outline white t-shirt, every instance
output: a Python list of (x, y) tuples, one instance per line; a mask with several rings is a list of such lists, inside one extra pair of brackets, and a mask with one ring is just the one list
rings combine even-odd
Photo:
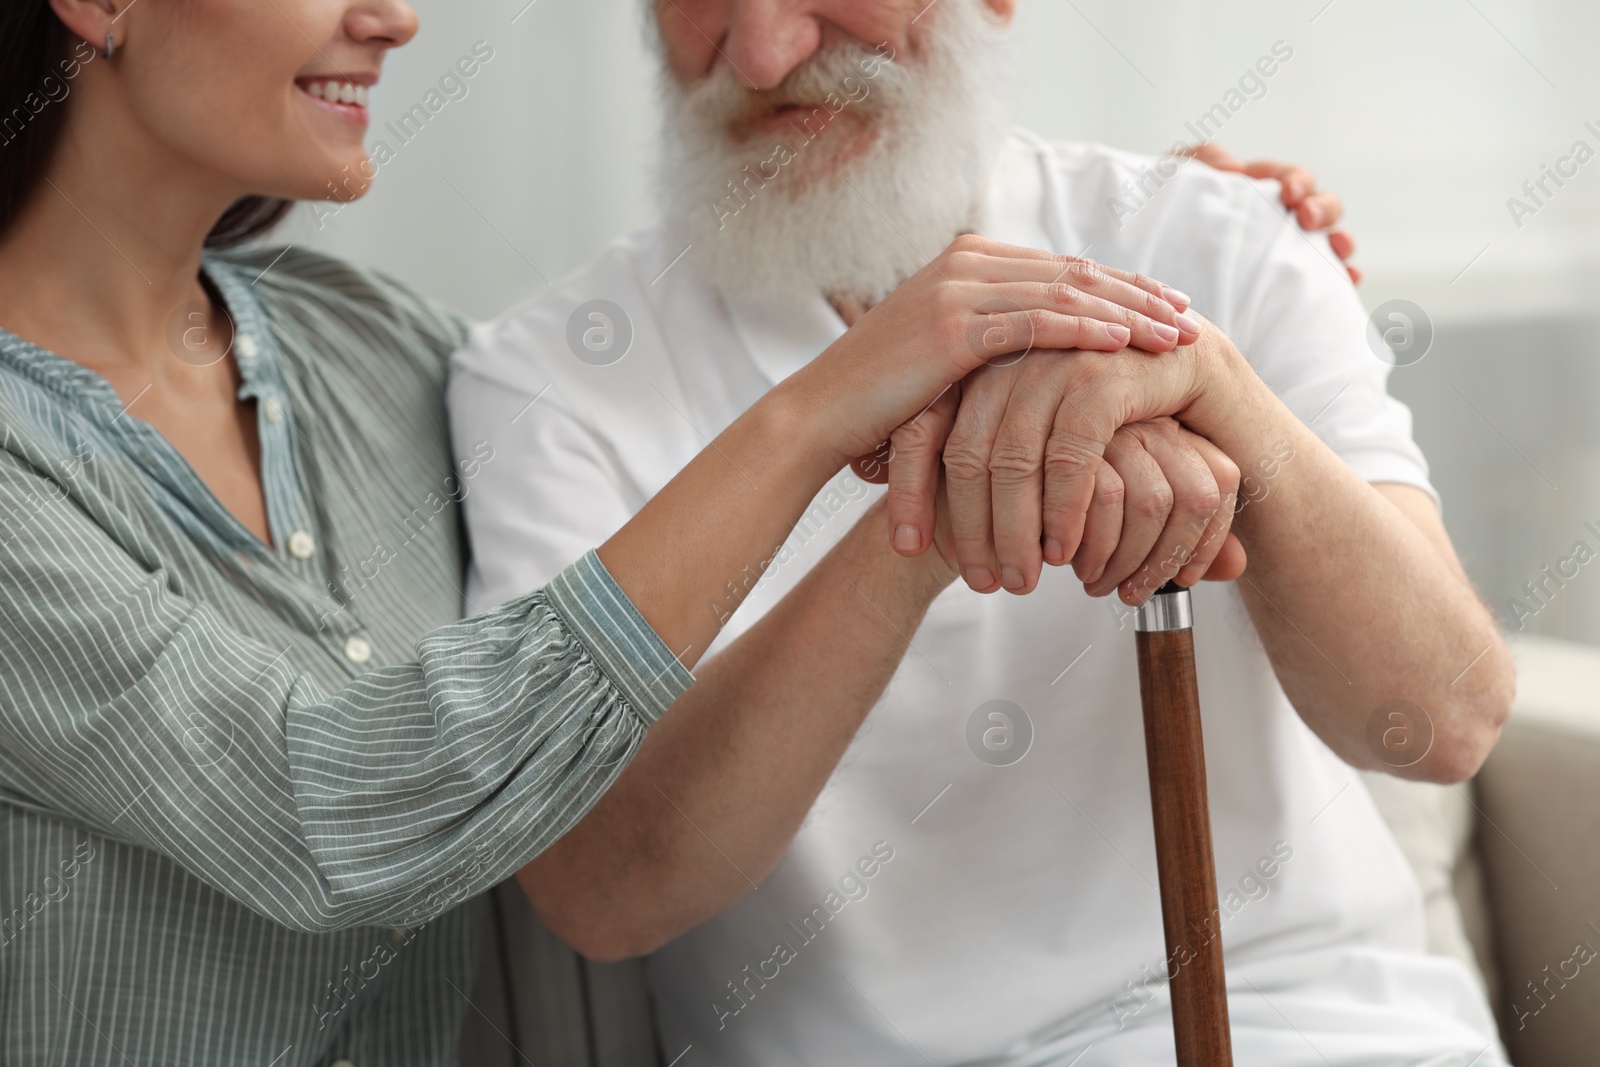
[[(740, 903), (656, 953), (648, 967), (670, 1058), (692, 1045), (682, 1067), (1171, 1064), (1171, 1026), (1161, 974), (1165, 957), (1131, 624), (1113, 598), (1090, 600), (1067, 570), (1048, 570), (1036, 594), (979, 596), (959, 584), (938, 597), (881, 703), (867, 719), (775, 873)], [(1194, 593), (1197, 658), (1236, 1062), (1317, 1065), (1502, 1062), (1487, 1005), (1458, 962), (1424, 954), (1420, 891), (1356, 774), (1311, 733), (1284, 696), (1234, 587), (1208, 584)], [(538, 586), (615, 531), (741, 411), (838, 337), (845, 326), (819, 294), (778, 308), (732, 304), (707, 289), (658, 231), (617, 243), (571, 283), (478, 329), (456, 362), (450, 404), (459, 448), (487, 440), (502, 459), (484, 469), (465, 499), (473, 550), (468, 607), (479, 611)], [(1431, 489), (1406, 408), (1385, 393), (1387, 367), (1367, 348), (1364, 312), (1324, 238), (1303, 234), (1277, 203), (1275, 185), (1184, 165), (1141, 207), (1121, 187), (1158, 161), (1093, 145), (1050, 145), (1018, 132), (999, 154), (981, 232), (1008, 242), (1077, 254), (1152, 275), (1190, 294), (1196, 307), (1228, 333), (1271, 389), (1361, 476)], [(844, 471), (820, 497), (720, 640), (735, 638), (782, 597), (881, 492)], [(612, 301), (627, 318), (589, 319), (590, 300)], [(817, 701), (829, 700), (826, 675), (814, 680)]]

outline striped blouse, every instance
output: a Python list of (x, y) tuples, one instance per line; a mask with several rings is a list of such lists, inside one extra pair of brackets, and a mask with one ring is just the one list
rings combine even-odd
[(91, 371), (0, 330), (0, 1017), (0, 1062), (9, 1065), (395, 1065), (450, 1064), (475, 970), (480, 893), (516, 871), (577, 821), (618, 774), (650, 725), (692, 680), (590, 552), (542, 590), (462, 621), (460, 503), (495, 452), (485, 443), (451, 459), (442, 397), (448, 354), (464, 339), (464, 324), (385, 277), (308, 251), (259, 250), (206, 256), (204, 274), (233, 319), (242, 397), (255, 400), (271, 546), (244, 529), (170, 445)]

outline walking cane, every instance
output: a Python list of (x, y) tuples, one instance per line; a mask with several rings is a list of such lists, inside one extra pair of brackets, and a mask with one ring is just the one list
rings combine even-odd
[(1148, 768), (1178, 1067), (1232, 1067), (1231, 1047), (1197, 683), (1189, 590), (1169, 581), (1134, 614)]

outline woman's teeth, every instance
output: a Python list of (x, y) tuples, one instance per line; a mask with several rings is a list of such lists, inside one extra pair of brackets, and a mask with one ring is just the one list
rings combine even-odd
[(365, 107), (369, 105), (370, 93), (368, 87), (335, 80), (313, 81), (303, 89), (310, 95), (331, 102)]

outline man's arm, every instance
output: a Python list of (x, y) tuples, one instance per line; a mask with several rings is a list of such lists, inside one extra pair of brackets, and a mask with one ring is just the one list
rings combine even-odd
[[(1026, 528), (996, 529), (992, 540), (1002, 566), (1028, 567), (1017, 546), (1037, 545), (1042, 531), (1057, 530), (1069, 556), (1077, 546), (1108, 442), (1120, 424), (1168, 415), (1212, 442), (1246, 473), (1274, 464), (1269, 496), (1245, 504), (1233, 528), (1249, 555), (1252, 568), (1240, 583), (1280, 680), (1305, 721), (1351, 764), (1417, 779), (1450, 782), (1470, 777), (1490, 752), (1510, 707), (1515, 670), (1493, 620), (1470, 586), (1422, 489), (1371, 484), (1396, 480), (1382, 471), (1415, 470), (1400, 458), (1400, 443), (1412, 447), (1386, 410), (1380, 364), (1361, 340), (1362, 316), (1347, 288), (1327, 289), (1328, 268), (1299, 236), (1268, 234), (1274, 250), (1249, 260), (1242, 274), (1261, 374), (1215, 326), (1205, 323), (1198, 343), (1155, 358), (1130, 349), (1112, 356), (1071, 354), (1053, 363), (1025, 359), (1010, 394), (1026, 404), (989, 396), (987, 412), (956, 424), (944, 454), (953, 479), (982, 468), (982, 455), (1015, 486), (1043, 484), (1043, 524), (1034, 511)], [(1179, 570), (1180, 560), (1125, 580), (1119, 592), (1126, 603), (1140, 603)], [(1303, 423), (1273, 389), (1301, 402), (1317, 397)], [(1351, 459), (1347, 461), (1306, 424), (1317, 424)], [(902, 467), (898, 475), (911, 483), (927, 477)], [(995, 523), (1020, 517), (995, 506)], [(980, 439), (972, 429), (999, 422)]]
[(1308, 725), (1348, 763), (1419, 780), (1456, 783), (1474, 774), (1498, 738), (1514, 693), (1514, 665), (1491, 614), (1474, 593), (1428, 494), (1410, 485), (1369, 485), (1262, 385), (1233, 346), (1217, 335), (1228, 374), (1245, 379), (1233, 403), (1210, 418), (1203, 433), (1248, 470), (1252, 457), (1293, 455), (1281, 463), (1268, 496), (1243, 508), (1233, 527), (1249, 553), (1251, 568), (1238, 585), (1283, 688)]
[[(859, 727), (888, 684), (933, 599), (954, 580), (954, 532), (941, 512), (934, 550), (911, 559), (894, 552), (882, 532), (887, 509), (881, 500), (781, 602), (728, 648), (702, 666), (695, 684), (649, 733), (629, 768), (585, 819), (518, 876), (541, 918), (563, 939), (592, 959), (615, 959), (644, 953), (729, 906), (776, 867), (801, 822)], [(1113, 447), (1128, 508), (1147, 509), (1149, 500), (1215, 496), (1219, 490), (1199, 453), (1209, 445), (1180, 429), (1142, 424), (1119, 429)], [(1120, 513), (1090, 517), (1089, 532), (1113, 553), (1122, 541), (1135, 538), (1140, 559), (1146, 549), (1137, 523), (1124, 523)], [(1193, 552), (1201, 533), (1164, 517), (1142, 535), (1151, 541), (1171, 532), (1182, 550)], [(1226, 572), (1232, 578), (1243, 564), (1242, 555)]]

